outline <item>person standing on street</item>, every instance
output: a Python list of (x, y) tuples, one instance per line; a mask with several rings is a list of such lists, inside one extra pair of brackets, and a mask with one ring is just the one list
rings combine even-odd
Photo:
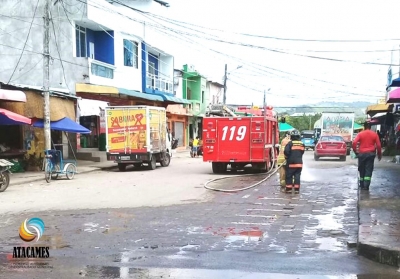
[(192, 150), (193, 158), (199, 155), (197, 154), (199, 142), (199, 137), (197, 136), (193, 141), (192, 143), (193, 147), (192, 145)]
[[(370, 130), (370, 126), (369, 123), (364, 123), (364, 131), (360, 132), (353, 141), (352, 148), (358, 159), (359, 183), (359, 187), (365, 190), (369, 190), (369, 188), (374, 167), (374, 161), (377, 153), (379, 162), (382, 157), (381, 143), (379, 137), (375, 132)], [(358, 143), (359, 145), (358, 150), (357, 147)]]
[(285, 187), (286, 185), (286, 172), (285, 165), (283, 165), (285, 162), (285, 157), (284, 153), (285, 147), (290, 141), (290, 132), (286, 132), (286, 134), (284, 138), (282, 140), (280, 146), (278, 158), (278, 167), (280, 167), (279, 171), (280, 177), (280, 183), (281, 187)]
[(291, 191), (294, 186), (295, 192), (300, 192), (300, 180), (303, 164), (303, 155), (305, 150), (305, 146), (300, 140), (301, 137), (299, 131), (295, 130), (290, 133), (291, 140), (285, 147), (284, 153), (286, 160), (286, 191)]

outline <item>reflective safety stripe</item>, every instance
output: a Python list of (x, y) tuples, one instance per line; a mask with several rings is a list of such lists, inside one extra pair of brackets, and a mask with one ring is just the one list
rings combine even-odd
[(301, 168), (302, 166), (302, 164), (289, 164), (289, 168), (292, 168), (290, 167), (295, 168)]
[(295, 188), (300, 188), (300, 185), (295, 184), (294, 187)]
[(361, 181), (365, 181), (363, 180), (365, 179), (360, 177), (359, 180)]
[(367, 181), (371, 181), (371, 177), (364, 177), (364, 180)]
[(304, 147), (302, 146), (292, 146), (292, 150), (304, 150)]

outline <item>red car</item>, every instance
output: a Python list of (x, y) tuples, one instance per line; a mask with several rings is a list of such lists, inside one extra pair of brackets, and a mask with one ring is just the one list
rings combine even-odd
[(320, 157), (339, 157), (341, 161), (346, 161), (347, 149), (346, 143), (342, 137), (340, 136), (321, 136), (315, 148), (314, 155), (315, 162), (316, 161), (318, 161)]

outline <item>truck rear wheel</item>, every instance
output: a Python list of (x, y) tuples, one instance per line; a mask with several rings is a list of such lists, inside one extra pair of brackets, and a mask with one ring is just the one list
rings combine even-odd
[(161, 160), (160, 163), (162, 167), (168, 167), (170, 163), (171, 159), (169, 152), (168, 154), (167, 152)]
[(148, 162), (148, 169), (151, 170), (155, 170), (156, 168), (156, 162), (157, 164), (156, 160), (156, 157), (154, 156), (152, 156), (151, 161)]
[(118, 167), (119, 171), (123, 172), (124, 171), (126, 170), (127, 164), (119, 163), (118, 162)]
[(212, 162), (212, 167), (213, 173), (217, 174), (226, 172), (227, 170), (227, 165), (226, 163), (222, 163)]

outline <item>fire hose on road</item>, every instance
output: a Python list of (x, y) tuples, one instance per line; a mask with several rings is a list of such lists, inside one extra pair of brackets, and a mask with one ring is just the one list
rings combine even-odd
[(236, 178), (236, 177), (255, 176), (260, 176), (260, 174), (247, 174), (231, 176), (225, 176), (210, 180), (204, 184), (204, 187), (209, 190), (215, 191), (226, 192), (235, 192), (247, 190), (253, 188), (266, 181), (274, 175), (279, 169), (285, 165), (285, 163), (281, 164), (278, 168), (274, 169), (276, 164), (276, 160), (274, 160), (271, 168), (266, 174), (267, 176), (261, 180), (249, 186), (243, 188), (237, 189), (219, 189), (208, 186), (208, 184), (218, 181), (222, 180)]

